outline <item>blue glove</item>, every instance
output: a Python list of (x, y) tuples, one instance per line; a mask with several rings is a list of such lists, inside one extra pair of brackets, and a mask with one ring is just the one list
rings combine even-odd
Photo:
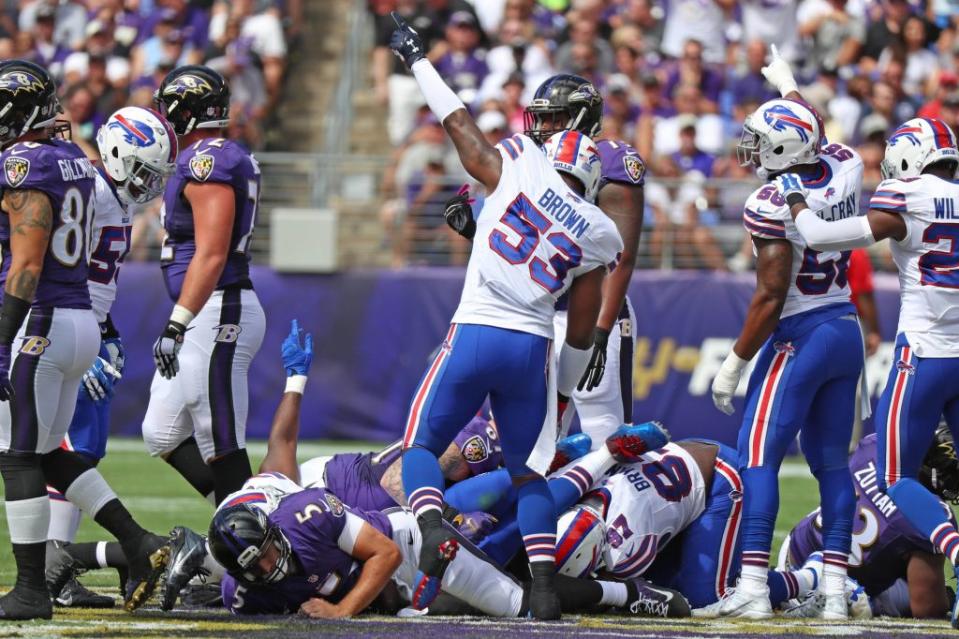
[(299, 335), (301, 331), (298, 325), (298, 321), (294, 319), (291, 324), (291, 332), (283, 342), (281, 353), (284, 367), (288, 377), (296, 375), (308, 376), (313, 356), (313, 346), (312, 335), (307, 333), (303, 344), (301, 347)]
[(452, 523), (461, 534), (474, 544), (479, 544), (492, 530), (496, 523), (498, 523), (498, 519), (492, 515), (479, 511), (460, 513), (453, 518)]
[(426, 56), (426, 51), (422, 40), (417, 31), (410, 27), (398, 13), (394, 11), (391, 15), (397, 27), (391, 35), (390, 46), (396, 56), (401, 59), (407, 67), (411, 68), (413, 64)]
[(11, 367), (12, 355), (12, 344), (0, 344), (0, 401), (7, 401), (13, 397), (14, 393), (12, 385), (9, 379), (9, 372)]
[(784, 173), (775, 178), (774, 183), (782, 196), (790, 206), (799, 203), (805, 203), (805, 199), (808, 193), (808, 191), (803, 184), (801, 179), (796, 173)]
[(101, 347), (100, 357), (108, 361), (111, 366), (121, 375), (125, 365), (125, 349), (119, 336), (103, 340)]
[(121, 378), (121, 375), (108, 361), (101, 357), (97, 357), (90, 368), (84, 374), (82, 380), (82, 384), (87, 393), (94, 402), (101, 402), (106, 399), (112, 397), (115, 383)]

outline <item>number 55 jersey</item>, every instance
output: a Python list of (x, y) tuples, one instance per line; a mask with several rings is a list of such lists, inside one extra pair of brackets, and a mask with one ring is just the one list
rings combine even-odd
[[(486, 199), (477, 221), (477, 227), (460, 304), (452, 320), (456, 324), (478, 324), (520, 331), (549, 338), (553, 337), (554, 304), (577, 276), (597, 268), (613, 266), (624, 244), (614, 223), (598, 208), (574, 193), (532, 140), (521, 134), (500, 141), (496, 146), (502, 157), (502, 173), (497, 187)], [(576, 158), (577, 149), (570, 148), (570, 157)]]

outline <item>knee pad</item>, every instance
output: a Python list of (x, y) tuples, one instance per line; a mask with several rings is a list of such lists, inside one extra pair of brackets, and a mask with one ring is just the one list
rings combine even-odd
[(147, 422), (143, 422), (141, 430), (144, 443), (149, 454), (154, 457), (162, 457), (164, 458), (193, 436), (190, 432), (183, 433), (182, 437), (178, 439), (177, 433), (169, 432), (165, 432), (160, 428), (150, 424)]
[(41, 456), (42, 471), (47, 482), (62, 494), (66, 494), (67, 490), (74, 480), (88, 470), (94, 467), (86, 458), (75, 452), (58, 448)]
[(10, 501), (16, 501), (35, 498), (47, 495), (46, 483), (41, 464), (41, 455), (34, 453), (1, 453), (0, 458), (0, 470), (5, 486), (5, 500)]

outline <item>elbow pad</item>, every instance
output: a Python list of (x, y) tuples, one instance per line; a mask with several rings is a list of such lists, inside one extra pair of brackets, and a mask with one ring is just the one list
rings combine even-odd
[(831, 222), (824, 221), (809, 209), (804, 209), (796, 215), (795, 222), (797, 229), (810, 248), (820, 251), (839, 251), (866, 247), (872, 245), (875, 241), (869, 221), (864, 215)]

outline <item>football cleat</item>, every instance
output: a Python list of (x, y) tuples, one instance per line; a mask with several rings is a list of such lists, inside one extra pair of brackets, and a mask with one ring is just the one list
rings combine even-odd
[(40, 590), (35, 590), (19, 587), (15, 588), (0, 598), (0, 621), (11, 620), (52, 619), (52, 604), (47, 592)]
[(726, 600), (734, 595), (736, 588), (728, 586), (723, 596), (717, 601), (700, 608), (692, 609), (691, 614), (692, 617), (703, 618), (717, 618), (721, 616), (720, 612)]
[(147, 602), (155, 589), (156, 585), (168, 563), (170, 554), (169, 539), (148, 533), (142, 539), (137, 553), (133, 558), (128, 557), (130, 565), (129, 576), (125, 589), (124, 608), (127, 612), (132, 612)]
[(721, 617), (743, 618), (753, 620), (760, 620), (767, 619), (773, 616), (768, 587), (755, 592), (750, 592), (741, 588), (730, 589), (725, 597), (719, 602), (720, 606), (714, 611)]
[(546, 621), (557, 620), (561, 618), (561, 607), (559, 598), (552, 584), (542, 584), (536, 580), (534, 580), (530, 589), (529, 596), (529, 617), (537, 620)]
[(455, 557), (459, 547), (459, 543), (452, 532), (445, 527), (441, 526), (428, 529), (423, 532), (423, 540), (420, 555), (419, 569), (414, 580), (412, 603), (413, 607), (420, 610), (427, 608), (440, 593), (442, 579), (449, 564)]
[(798, 606), (783, 612), (784, 616), (795, 618), (812, 618), (834, 621), (847, 620), (849, 615), (847, 601), (844, 594), (832, 594), (828, 595), (819, 591), (811, 592)]
[(635, 578), (627, 581), (628, 595), (626, 609), (630, 614), (642, 616), (680, 618), (691, 616), (691, 611), (688, 601), (680, 592), (672, 589), (654, 585), (641, 578)]
[(854, 579), (847, 577), (845, 584), (845, 592), (849, 618), (860, 620), (873, 618), (872, 611), (869, 598), (863, 587)]
[(643, 453), (663, 447), (669, 440), (668, 434), (660, 422), (652, 421), (637, 425), (623, 424), (606, 441), (606, 447), (618, 463), (632, 463), (638, 461)]
[(51, 599), (58, 597), (68, 582), (73, 579), (80, 571), (79, 563), (65, 550), (64, 545), (59, 542), (48, 541), (46, 546), (45, 565), (45, 579)]
[(71, 578), (55, 598), (54, 603), (59, 606), (65, 607), (98, 609), (113, 608), (116, 602), (112, 597), (101, 595), (91, 591), (81, 584), (76, 578)]
[(160, 606), (162, 610), (167, 611), (173, 609), (179, 594), (188, 584), (193, 577), (205, 571), (203, 565), (208, 553), (206, 541), (202, 536), (186, 527), (178, 526), (171, 531), (170, 542), (170, 553)]
[(554, 457), (547, 474), (550, 474), (565, 466), (571, 462), (582, 457), (591, 451), (592, 441), (589, 435), (582, 433), (578, 433), (566, 437), (560, 440), (556, 443), (556, 451)]
[(211, 607), (218, 608), (223, 606), (221, 587), (219, 583), (208, 583), (195, 585), (191, 584), (183, 589), (180, 594), (180, 598), (183, 605), (195, 607)]

